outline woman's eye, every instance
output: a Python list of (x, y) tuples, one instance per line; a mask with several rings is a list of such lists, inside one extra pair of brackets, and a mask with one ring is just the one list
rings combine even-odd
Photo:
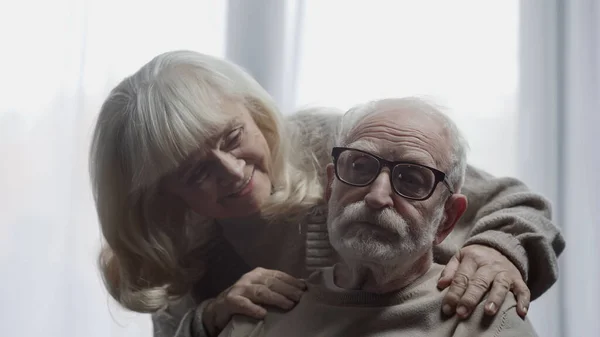
[(199, 167), (194, 170), (189, 177), (186, 182), (187, 185), (192, 185), (200, 183), (204, 180), (205, 180), (208, 175), (208, 170), (204, 167)]
[(228, 135), (226, 143), (226, 147), (229, 149), (232, 149), (240, 145), (243, 133), (243, 128), (241, 127), (234, 130)]

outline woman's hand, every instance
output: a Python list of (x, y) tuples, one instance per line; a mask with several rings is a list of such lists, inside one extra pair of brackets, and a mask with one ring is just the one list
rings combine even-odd
[(470, 245), (461, 249), (449, 262), (445, 268), (438, 282), (438, 287), (442, 289), (451, 286), (443, 301), (443, 310), (445, 314), (450, 315), (456, 312), (460, 318), (467, 318), (489, 290), (489, 294), (484, 308), (486, 315), (495, 315), (503, 303), (508, 292), (512, 291), (515, 295), (517, 300), (517, 312), (522, 318), (526, 316), (530, 300), (530, 292), (519, 271), (504, 255), (492, 248), (481, 245)]
[(212, 337), (218, 334), (228, 323), (233, 314), (240, 314), (259, 319), (263, 319), (267, 312), (263, 305), (269, 305), (289, 310), (299, 301), (306, 287), (304, 282), (280, 271), (257, 268), (243, 276), (232, 286), (225, 290), (205, 307), (202, 319), (205, 328)]

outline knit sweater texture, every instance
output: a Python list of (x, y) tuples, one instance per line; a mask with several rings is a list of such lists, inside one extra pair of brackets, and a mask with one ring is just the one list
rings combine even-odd
[[(283, 218), (279, 224), (268, 224), (260, 222), (221, 226), (222, 234), (213, 245), (214, 249), (206, 255), (197, 257), (209, 261), (209, 273), (197, 283), (189, 295), (173, 303), (165, 310), (152, 315), (155, 337), (206, 337), (201, 318), (207, 300), (214, 297), (233, 284), (245, 273), (257, 267), (280, 270), (298, 278), (306, 278), (316, 270), (334, 265), (339, 259), (329, 242), (326, 225), (327, 212), (325, 206), (316, 206), (302, 222), (290, 222)], [(444, 265), (464, 246), (477, 244), (489, 246), (504, 254), (520, 271), (530, 290), (532, 299), (537, 298), (554, 284), (558, 275), (557, 258), (564, 248), (565, 243), (558, 227), (552, 223), (550, 203), (543, 197), (532, 192), (519, 180), (512, 178), (498, 178), (472, 166), (468, 166), (464, 185), (461, 191), (469, 201), (468, 208), (452, 232), (441, 244), (434, 247), (434, 262)], [(314, 158), (316, 162), (306, 162), (307, 170), (312, 165), (322, 172), (321, 178), (325, 183), (325, 167), (331, 160), (330, 153), (341, 116), (336, 114), (299, 113), (288, 117), (288, 127), (295, 143)]]
[(518, 316), (514, 297), (510, 292), (496, 315), (492, 317), (485, 317), (483, 303), (479, 304), (468, 319), (462, 320), (455, 315), (446, 317), (441, 311), (441, 301), (447, 290), (441, 291), (435, 286), (444, 266), (434, 264), (430, 270), (402, 290), (383, 294), (376, 294), (363, 291), (342, 289), (334, 283), (334, 267), (325, 268), (314, 273), (307, 281), (308, 289), (296, 307), (286, 313), (276, 310), (271, 310), (263, 321), (236, 315), (218, 337), (295, 337), (316, 336), (339, 337), (415, 337), (419, 336), (492, 337), (521, 337), (536, 336), (533, 328), (529, 321)]

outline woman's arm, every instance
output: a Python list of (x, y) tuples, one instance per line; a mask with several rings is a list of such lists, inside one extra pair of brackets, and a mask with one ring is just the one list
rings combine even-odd
[(205, 306), (208, 301), (204, 301), (198, 306), (189, 295), (176, 303), (172, 304), (169, 308), (163, 311), (152, 314), (152, 320), (154, 332), (153, 337), (209, 337), (201, 321), (201, 319)]
[(558, 257), (565, 248), (565, 241), (558, 227), (552, 223), (551, 205), (544, 197), (532, 192), (519, 180), (511, 178), (495, 178), (485, 172), (472, 168), (468, 176), (470, 180), (467, 186), (470, 194), (469, 198), (478, 209), (473, 206), (474, 218), (474, 225), (467, 240), (465, 245), (478, 244), (486, 245), (496, 249), (509, 258), (521, 272), (531, 291), (532, 299), (537, 298), (552, 286), (558, 278)]
[[(481, 269), (489, 261), (498, 261), (505, 257), (517, 268), (530, 290), (532, 299), (537, 298), (554, 284), (558, 276), (558, 266), (557, 259), (565, 247), (565, 242), (558, 228), (552, 223), (550, 204), (544, 197), (530, 191), (520, 180), (512, 178), (496, 178), (469, 165), (462, 193), (468, 197), (469, 207), (447, 242), (443, 242), (442, 250), (450, 251), (452, 247), (463, 247), (458, 254), (454, 256), (450, 262), (447, 275), (456, 273), (447, 297), (447, 303), (454, 307), (458, 304), (470, 307), (480, 301), (486, 291), (496, 283), (514, 291), (515, 280), (509, 280), (511, 274), (509, 269), (495, 268)], [(487, 257), (477, 253), (479, 245), (485, 248), (490, 247), (504, 256)], [(502, 304), (496, 302), (496, 309)], [(467, 267), (465, 263), (470, 263), (472, 267)], [(445, 263), (449, 261), (439, 261)]]
[(194, 286), (193, 296), (187, 296), (169, 306), (167, 310), (153, 314), (152, 318), (154, 326), (154, 337), (215, 337), (225, 327), (234, 314), (246, 315), (258, 319), (262, 319), (266, 313), (265, 305), (276, 307), (286, 310), (291, 308), (298, 302), (304, 291), (306, 286), (304, 282), (280, 271), (257, 268), (247, 272), (248, 266), (223, 238), (214, 238), (215, 248), (210, 255), (209, 274)]
[(202, 259), (206, 260), (206, 269), (208, 273), (198, 280), (187, 295), (176, 301), (171, 302), (166, 309), (152, 314), (152, 319), (154, 331), (153, 337), (210, 337), (209, 333), (204, 326), (202, 319), (207, 304), (226, 288), (234, 284), (236, 280), (249, 270), (249, 268), (222, 235), (220, 227), (215, 227), (216, 231), (211, 233), (211, 240), (207, 243), (199, 246), (187, 254), (186, 260)]

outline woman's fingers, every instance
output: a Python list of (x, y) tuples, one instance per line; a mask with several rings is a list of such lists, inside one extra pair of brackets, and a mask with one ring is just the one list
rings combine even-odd
[(251, 301), (256, 304), (263, 304), (268, 305), (275, 306), (282, 309), (291, 309), (296, 303), (283, 295), (270, 289), (264, 285), (259, 285), (253, 284), (245, 287), (243, 291), (240, 295), (246, 297)]
[(239, 314), (259, 319), (264, 318), (267, 313), (265, 306), (272, 306), (287, 310), (291, 309), (300, 299), (307, 286), (304, 282), (283, 272), (261, 268), (257, 268), (243, 276), (231, 287), (222, 292), (214, 301), (208, 305), (203, 313), (202, 320), (208, 330), (218, 333), (229, 321), (234, 314)]
[(274, 292), (282, 295), (291, 300), (295, 302), (299, 301), (304, 291), (297, 287), (293, 286), (288, 283), (284, 282), (279, 279), (273, 278), (265, 280), (264, 285), (265, 286)]
[(283, 272), (275, 270), (270, 270), (262, 268), (256, 268), (251, 272), (245, 275), (242, 279), (247, 278), (251, 283), (258, 284), (264, 284), (270, 279), (276, 279), (286, 283), (301, 290), (305, 290), (306, 286), (305, 282)]
[(454, 255), (447, 264), (442, 272), (437, 285), (439, 289), (444, 289), (450, 285), (453, 278), (457, 270), (459, 265), (459, 261), (457, 255)]
[(235, 314), (239, 314), (244, 315), (258, 319), (264, 318), (267, 312), (266, 309), (261, 306), (256, 304), (245, 296), (237, 295), (228, 296), (225, 302), (228, 310), (226, 310), (227, 314), (226, 321), (228, 321), (231, 315)]
[(447, 315), (453, 314), (456, 309), (459, 315), (466, 310), (466, 308), (460, 307), (456, 308), (460, 300), (467, 289), (470, 280), (478, 269), (477, 263), (472, 259), (463, 257), (460, 261), (458, 268), (455, 273), (448, 291), (444, 299), (442, 308), (444, 313)]
[[(468, 318), (475, 308), (481, 301), (490, 288), (493, 281), (495, 288), (491, 288), (498, 291), (495, 298), (498, 303), (499, 301), (499, 296), (502, 296), (502, 303), (507, 293), (502, 291), (506, 289), (507, 292), (511, 284), (502, 276), (498, 277), (496, 273), (493, 269), (486, 267), (481, 267), (469, 281), (467, 288), (460, 300), (457, 312), (460, 318)], [(495, 284), (497, 280), (499, 284)]]
[(512, 281), (507, 277), (505, 273), (499, 273), (494, 280), (489, 293), (486, 303), (484, 307), (484, 312), (488, 315), (495, 315), (504, 302), (506, 298), (507, 294), (510, 290)]
[(295, 302), (299, 301), (306, 286), (304, 282), (289, 275), (283, 272), (274, 270), (269, 270), (262, 268), (257, 268), (242, 277), (231, 292), (232, 294), (244, 296), (256, 304), (263, 304), (275, 306), (284, 309), (289, 309), (293, 307)]
[(517, 312), (523, 319), (527, 315), (528, 309), (530, 302), (530, 295), (531, 297), (530, 291), (526, 283), (521, 279), (519, 279), (514, 282), (512, 289), (516, 297), (517, 301)]

